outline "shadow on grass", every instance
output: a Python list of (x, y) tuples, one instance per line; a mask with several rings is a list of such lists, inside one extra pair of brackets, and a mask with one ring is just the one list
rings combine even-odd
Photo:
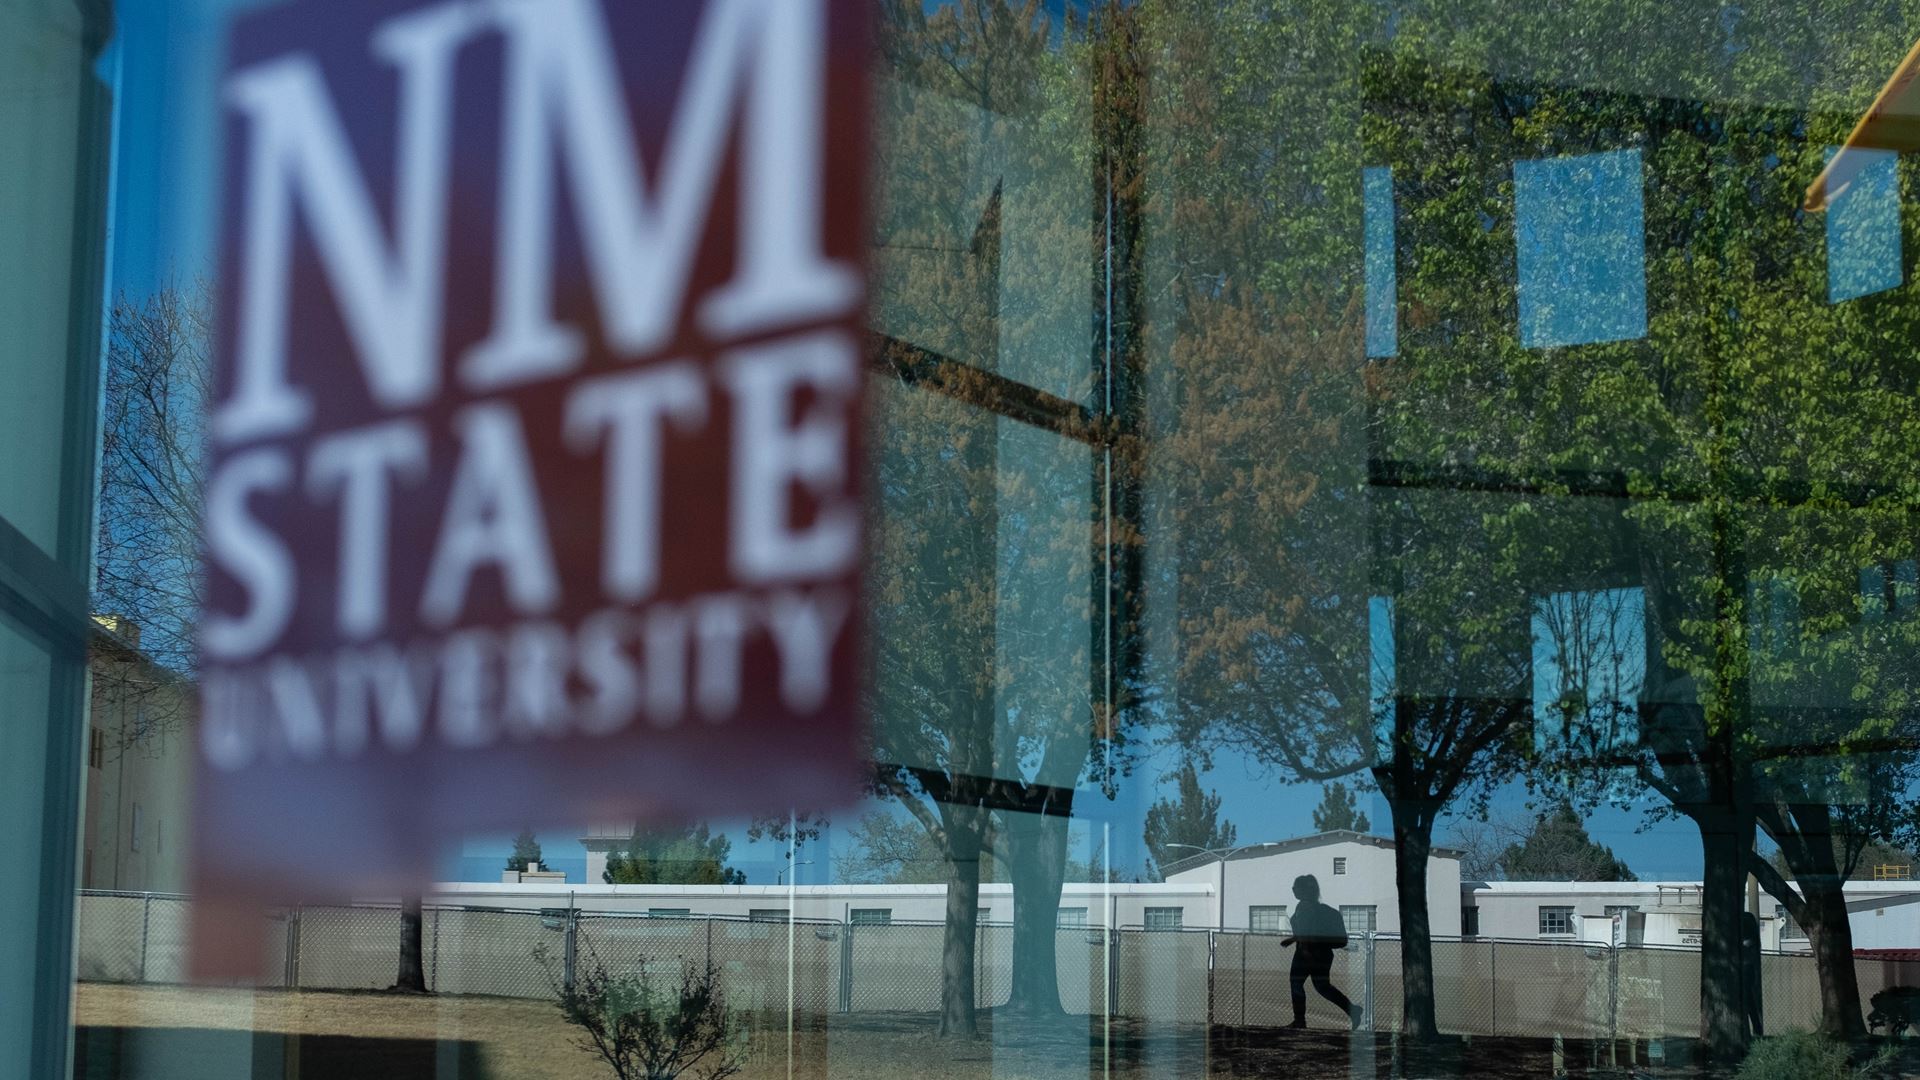
[(297, 1077), (301, 1080), (388, 1080), (488, 1080), (476, 1042), (324, 1035), (302, 1035), (222, 1029), (83, 1027), (75, 1029), (75, 1080), (198, 1080), (219, 1077)]

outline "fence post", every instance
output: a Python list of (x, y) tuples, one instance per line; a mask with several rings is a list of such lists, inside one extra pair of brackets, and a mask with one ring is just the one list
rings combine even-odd
[(1376, 1026), (1376, 932), (1370, 931), (1363, 936), (1363, 985), (1362, 1020), (1363, 1030), (1372, 1031)]
[(152, 893), (142, 893), (142, 924), (140, 940), (140, 951), (138, 969), (138, 982), (143, 984), (147, 981), (148, 963), (148, 954), (150, 946), (150, 915), (152, 900)]
[(1609, 1008), (1608, 1013), (1608, 1065), (1615, 1064), (1619, 1034), (1618, 1018), (1620, 997), (1619, 992), (1619, 948), (1617, 944), (1610, 943), (1608, 957)]
[(576, 986), (578, 919), (578, 909), (569, 905), (564, 924), (563, 949), (563, 989), (570, 993)]
[(296, 906), (288, 908), (286, 913), (287, 927), (285, 936), (286, 946), (284, 981), (288, 990), (299, 989), (299, 968), (298, 961), (301, 929), (300, 908)]
[(1107, 927), (1108, 942), (1106, 972), (1108, 1007), (1109, 1018), (1118, 1014), (1119, 995), (1118, 982), (1119, 954), (1121, 940), (1121, 931), (1116, 927)]
[(1244, 1030), (1247, 1024), (1247, 984), (1248, 954), (1253, 937), (1250, 930), (1240, 938), (1240, 1003), (1241, 1007), (1240, 1026)]
[(854, 955), (853, 942), (854, 925), (849, 921), (841, 926), (841, 1012), (850, 1014), (853, 995), (853, 959)]
[(1215, 992), (1218, 937), (1217, 931), (1207, 930), (1207, 1012), (1206, 1021), (1209, 1032), (1215, 1023), (1216, 1009)]
[(1490, 1026), (1492, 1035), (1499, 1036), (1498, 1022), (1499, 982), (1497, 972), (1497, 941), (1489, 941), (1489, 985), (1491, 989), (1491, 1017)]
[(431, 908), (433, 915), (433, 929), (432, 942), (433, 956), (429, 971), (428, 982), (429, 989), (435, 992), (439, 991), (438, 974), (438, 964), (440, 949), (440, 928), (442, 920), (442, 916), (440, 907)]

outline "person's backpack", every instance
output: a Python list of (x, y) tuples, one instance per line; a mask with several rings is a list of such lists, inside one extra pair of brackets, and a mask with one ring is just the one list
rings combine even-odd
[(1345, 948), (1349, 939), (1344, 920), (1328, 905), (1316, 902), (1310, 907), (1304, 905), (1296, 918), (1296, 931), (1302, 939), (1312, 944), (1332, 949)]

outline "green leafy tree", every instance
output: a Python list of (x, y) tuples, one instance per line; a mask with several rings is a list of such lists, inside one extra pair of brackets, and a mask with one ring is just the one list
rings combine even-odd
[(603, 878), (608, 884), (662, 884), (729, 885), (746, 883), (746, 873), (726, 865), (732, 846), (728, 836), (711, 832), (704, 822), (680, 828), (636, 829), (625, 849), (610, 852)]
[(1312, 816), (1313, 827), (1316, 832), (1347, 831), (1366, 833), (1371, 831), (1371, 824), (1364, 811), (1359, 810), (1354, 792), (1345, 782), (1335, 781), (1325, 786), (1322, 801), (1313, 811)]
[(1158, 800), (1146, 810), (1144, 840), (1149, 860), (1149, 875), (1152, 880), (1161, 880), (1164, 866), (1176, 861), (1194, 857), (1200, 849), (1224, 850), (1235, 845), (1237, 831), (1233, 824), (1218, 817), (1221, 799), (1217, 793), (1203, 789), (1195, 765), (1189, 760), (1176, 772), (1176, 795)]
[(1578, 811), (1570, 800), (1562, 800), (1537, 821), (1524, 840), (1510, 845), (1499, 857), (1498, 864), (1506, 879), (1516, 881), (1637, 881), (1625, 862), (1617, 858), (1611, 849), (1594, 841), (1588, 833)]
[(881, 337), (875, 393), (878, 517), (874, 530), (874, 794), (894, 800), (946, 855), (948, 892), (942, 967), (942, 1031), (962, 1035), (976, 1031), (974, 987), (978, 884), (990, 844), (1014, 885), (1014, 965), (1006, 1013), (1064, 1023), (1056, 967), (1057, 908), (1066, 875), (1074, 804), (1091, 787), (1109, 794), (1124, 766), (1120, 700), (1095, 700), (1097, 569), (1107, 507), (1098, 503), (1096, 476), (1111, 460), (1086, 448), (1112, 433), (1058, 394), (1056, 376), (1086, 371), (1092, 353), (1098, 216), (1087, 179), (1099, 167), (1088, 100), (1090, 37), (1083, 24), (1050, 21), (1035, 0), (968, 0), (930, 10), (915, 0), (898, 0), (882, 9), (876, 327)]
[(512, 851), (507, 860), (505, 868), (510, 871), (524, 872), (542, 869), (542, 852), (538, 840), (530, 829), (524, 829), (514, 839)]

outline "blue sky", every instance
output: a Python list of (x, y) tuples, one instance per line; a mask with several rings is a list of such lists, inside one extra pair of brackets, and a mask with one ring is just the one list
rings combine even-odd
[[(1216, 758), (1213, 768), (1203, 773), (1203, 785), (1220, 794), (1222, 816), (1236, 824), (1239, 843), (1282, 839), (1312, 832), (1311, 815), (1323, 795), (1321, 785), (1279, 784), (1261, 767), (1243, 759)], [(1110, 828), (1115, 864), (1128, 871), (1139, 867), (1145, 807), (1158, 798), (1171, 796), (1184, 751), (1169, 745), (1146, 759), (1123, 787), (1122, 802), (1108, 803), (1097, 790), (1085, 791), (1076, 809), (1089, 815), (1075, 826), (1071, 847), (1074, 858), (1091, 861), (1102, 857), (1101, 838)], [(1588, 815), (1588, 829), (1596, 840), (1612, 848), (1642, 879), (1699, 879), (1702, 863), (1698, 834), (1685, 819), (1649, 825), (1644, 807), (1626, 810), (1605, 805)], [(785, 845), (746, 842), (744, 823), (717, 823), (734, 841), (732, 865), (747, 872), (749, 884), (772, 884), (785, 862)], [(863, 811), (888, 808), (880, 803), (835, 816), (840, 830), (830, 826), (819, 841), (802, 849), (799, 883), (814, 884), (832, 882), (832, 855), (846, 850), (845, 825), (857, 820)], [(443, 863), (443, 875), (464, 868), (468, 877), (495, 880), (511, 847), (511, 836), (473, 837)], [(545, 855), (574, 879), (584, 871), (585, 850), (568, 830), (547, 830), (539, 835)], [(1370, 781), (1361, 777), (1360, 802), (1376, 834), (1390, 835), (1388, 805)], [(1511, 784), (1495, 792), (1494, 814), (1531, 816), (1524, 784)], [(1452, 823), (1443, 821), (1438, 834), (1443, 843)], [(1150, 785), (1142, 781), (1165, 776)]]

